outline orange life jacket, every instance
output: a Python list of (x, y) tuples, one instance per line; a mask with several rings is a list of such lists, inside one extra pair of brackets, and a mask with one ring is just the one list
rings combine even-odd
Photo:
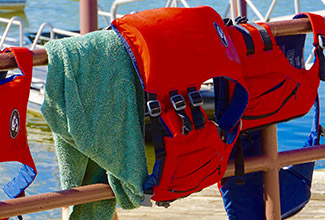
[(0, 82), (0, 90), (2, 103), (0, 113), (0, 138), (1, 142), (0, 155), (0, 162), (16, 161), (22, 163), (23, 165), (16, 177), (4, 187), (4, 190), (10, 198), (14, 198), (22, 194), (27, 187), (32, 183), (37, 173), (27, 142), (26, 125), (26, 114), (32, 76), (32, 70), (33, 60), (31, 52), (27, 48), (19, 47), (10, 47), (1, 52), (11, 52), (15, 58), (18, 66), (22, 74), (20, 75), (13, 75), (3, 79)]
[[(112, 22), (112, 27), (123, 41), (137, 71), (147, 94), (147, 105), (151, 120), (156, 156), (156, 167), (159, 172), (153, 177), (157, 180), (153, 185), (153, 200), (161, 202), (168, 201), (183, 197), (217, 182), (221, 179), (226, 169), (228, 158), (238, 135), (240, 119), (246, 107), (248, 99), (248, 93), (243, 78), (242, 68), (234, 46), (221, 17), (212, 8), (205, 6), (193, 8), (163, 8), (145, 11), (125, 16)], [(219, 128), (209, 120), (201, 107), (202, 98), (199, 92), (200, 87), (203, 82), (214, 77), (221, 77), (234, 82), (236, 88), (233, 93), (230, 106), (218, 123)], [(168, 135), (162, 137), (158, 117), (163, 125)], [(219, 134), (220, 130), (227, 134), (224, 141)]]
[[(298, 60), (290, 60), (290, 54), (285, 55), (281, 49), (277, 44), (268, 26), (264, 23), (245, 23), (227, 27), (229, 33), (238, 53), (243, 68), (244, 78), (246, 84), (250, 95), (249, 103), (242, 118), (242, 129), (245, 130), (292, 119), (304, 115), (309, 112), (314, 103), (319, 85), (320, 81), (320, 75), (325, 80), (325, 61), (323, 53), (323, 40), (325, 36), (325, 25), (323, 17), (319, 15), (308, 13), (301, 13), (294, 18), (309, 17), (313, 31), (315, 60), (313, 66), (308, 70), (304, 68), (304, 62), (303, 58)], [(300, 62), (303, 68), (297, 68), (293, 66), (293, 62)], [(286, 53), (294, 53), (293, 49)]]

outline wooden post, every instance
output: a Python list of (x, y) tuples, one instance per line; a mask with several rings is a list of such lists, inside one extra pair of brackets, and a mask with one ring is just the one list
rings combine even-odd
[(280, 220), (281, 218), (280, 196), (279, 183), (279, 173), (278, 169), (279, 169), (277, 158), (278, 158), (277, 133), (276, 125), (272, 125), (268, 127), (263, 129), (262, 130), (262, 147), (264, 155), (270, 158), (271, 165), (267, 171), (263, 172), (264, 197), (265, 203), (265, 208), (266, 220)]
[(242, 16), (246, 16), (247, 18), (247, 4), (245, 0), (239, 0), (240, 2), (240, 15)]
[(98, 9), (97, 0), (80, 0), (80, 34), (82, 34), (82, 35), (90, 32), (98, 30)]

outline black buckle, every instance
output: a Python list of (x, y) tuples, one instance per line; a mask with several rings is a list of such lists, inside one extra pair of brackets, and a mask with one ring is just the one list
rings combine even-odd
[(158, 100), (150, 100), (147, 102), (148, 112), (151, 117), (158, 117), (161, 113), (161, 109), (160, 104)]
[(172, 96), (170, 99), (172, 103), (175, 110), (178, 111), (184, 110), (186, 106), (185, 101), (183, 97), (181, 95), (177, 94), (177, 95)]
[(237, 16), (239, 17), (235, 18), (235, 22), (238, 24), (244, 24), (248, 22), (248, 20), (246, 16)]
[(191, 92), (187, 95), (189, 95), (189, 98), (193, 107), (198, 107), (202, 105), (203, 103), (203, 99), (200, 93), (201, 92), (196, 91), (192, 91), (194, 92)]

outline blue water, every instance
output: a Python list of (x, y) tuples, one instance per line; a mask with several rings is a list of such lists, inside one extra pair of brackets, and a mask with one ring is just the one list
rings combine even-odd
[[(60, 186), (57, 161), (51, 133), (44, 119), (38, 115), (28, 112), (27, 119), (28, 139), (32, 154), (38, 170), (38, 174), (34, 182), (25, 193), (31, 195), (60, 190)], [(52, 24), (55, 28), (59, 28), (69, 30), (79, 30), (79, 1), (67, 0), (27, 0), (27, 4), (24, 12), (15, 14), (23, 18), (25, 28), (25, 32), (36, 32), (39, 26), (44, 22)], [(278, 125), (279, 150), (282, 151), (300, 148), (304, 143), (309, 133), (313, 114), (309, 113), (305, 117)], [(119, 8), (118, 13), (124, 14), (133, 11), (137, 11), (164, 6), (167, 1), (151, 0), (144, 0), (140, 2), (122, 6)], [(0, 188), (12, 178), (16, 173), (20, 166), (18, 163), (2, 163), (0, 166), (1, 179), (0, 180)], [(211, 1), (203, 0), (199, 1), (195, 0), (188, 0), (189, 6), (209, 5), (216, 9), (222, 16), (226, 10), (228, 1), (227, 0)], [(283, 0), (279, 1), (273, 12), (272, 16), (281, 16), (290, 14), (294, 14), (293, 0)], [(33, 214), (25, 215), (25, 219), (58, 219), (62, 216), (60, 209), (47, 211)], [(312, 11), (325, 9), (325, 7), (321, 0), (301, 0), (300, 7), (302, 11)], [(252, 0), (263, 15), (267, 12), (268, 6), (272, 1), (268, 0), (260, 1)], [(98, 3), (104, 10), (109, 11), (112, 1), (98, 0)], [(325, 86), (322, 82), (319, 90), (321, 103), (325, 103)], [(325, 169), (325, 161), (318, 161), (316, 164), (316, 169)], [(311, 51), (311, 36), (308, 37), (306, 49), (306, 53)], [(249, 20), (253, 20), (257, 17), (248, 8), (248, 16)], [(103, 19), (99, 16), (99, 27), (107, 26)], [(6, 195), (0, 189), (0, 200), (7, 199)], [(13, 14), (0, 14), (3, 17), (11, 17)], [(325, 115), (325, 108), (321, 108), (321, 115)], [(320, 121), (325, 124), (325, 119)], [(0, 25), (0, 30), (4, 27)]]

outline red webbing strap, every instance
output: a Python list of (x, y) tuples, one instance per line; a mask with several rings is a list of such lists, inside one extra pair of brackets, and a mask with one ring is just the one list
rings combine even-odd
[(315, 64), (318, 60), (319, 62), (319, 75), (320, 79), (324, 81), (325, 79), (325, 58), (323, 52), (323, 51), (325, 47), (325, 25), (324, 18), (321, 16), (316, 14), (304, 12), (295, 16), (294, 18), (308, 17), (310, 21), (313, 32), (313, 44), (315, 47), (315, 53), (316, 59)]
[(308, 17), (310, 21), (313, 32), (313, 45), (316, 46), (319, 44), (319, 35), (322, 35), (320, 36), (325, 37), (325, 27), (324, 18), (321, 16), (316, 14), (304, 12), (297, 14), (294, 18), (294, 19), (297, 18)]

